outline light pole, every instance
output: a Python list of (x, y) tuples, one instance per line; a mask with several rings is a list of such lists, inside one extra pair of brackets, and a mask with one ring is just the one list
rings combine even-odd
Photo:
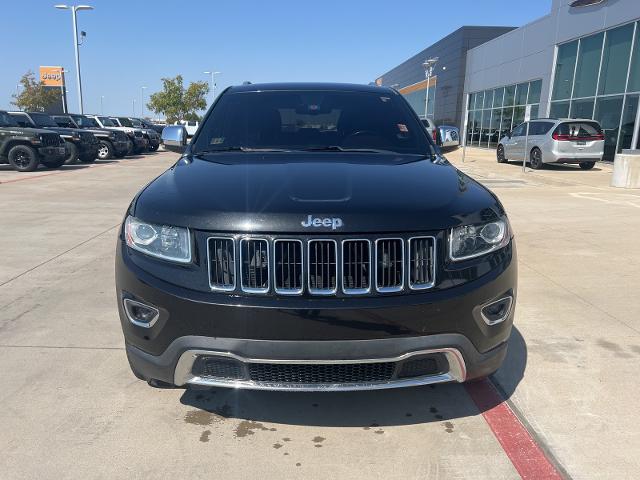
[(144, 92), (147, 87), (146, 86), (142, 86), (141, 89), (141, 117), (144, 117)]
[(104, 95), (101, 95), (100, 100), (101, 115), (104, 115), (104, 110), (103, 105), (104, 97), (105, 99)]
[(215, 81), (215, 75), (221, 74), (221, 72), (211, 70), (213, 71), (206, 71), (202, 73), (209, 75), (210, 75), (211, 80), (210, 81), (210, 87), (212, 92), (211, 101), (212, 104), (215, 99), (215, 90), (216, 86)]
[(427, 83), (426, 91), (425, 104), (425, 120), (428, 115), (428, 108), (430, 85), (430, 80), (433, 74), (433, 69), (434, 71), (435, 66), (439, 59), (439, 57), (434, 57), (424, 61), (423, 66), (425, 71), (425, 75)]
[(83, 109), (82, 88), (80, 67), (79, 48), (77, 25), (77, 11), (84, 10), (93, 10), (93, 6), (84, 5), (70, 6), (61, 4), (59, 5), (55, 5), (55, 8), (60, 9), (70, 9), (72, 12), (72, 18), (73, 30), (74, 44), (76, 67), (76, 75), (78, 92), (79, 114), (84, 114)]

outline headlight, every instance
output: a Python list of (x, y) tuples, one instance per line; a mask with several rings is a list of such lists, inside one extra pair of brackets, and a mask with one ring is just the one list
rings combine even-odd
[(504, 219), (500, 219), (489, 223), (456, 227), (450, 231), (449, 246), (449, 256), (452, 261), (461, 261), (477, 257), (499, 249), (507, 245), (510, 239), (509, 228), (508, 222)]
[(125, 222), (125, 236), (127, 245), (132, 248), (148, 255), (176, 262), (187, 263), (191, 262), (191, 246), (189, 230), (185, 228), (166, 225), (160, 225), (144, 222), (129, 215)]

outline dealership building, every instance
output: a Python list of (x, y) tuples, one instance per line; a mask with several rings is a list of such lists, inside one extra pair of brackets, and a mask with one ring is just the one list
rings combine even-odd
[[(615, 153), (631, 146), (636, 128), (640, 87), (640, 0), (553, 0), (550, 14), (521, 27), (463, 27), (376, 79), (378, 85), (392, 86), (403, 93), (420, 116), (428, 115), (438, 124), (452, 124), (466, 130), (467, 145), (488, 148), (495, 147), (500, 137), (527, 118), (591, 118), (599, 121), (605, 134), (605, 160), (612, 160)], [(428, 82), (425, 73), (425, 61), (438, 58)]]

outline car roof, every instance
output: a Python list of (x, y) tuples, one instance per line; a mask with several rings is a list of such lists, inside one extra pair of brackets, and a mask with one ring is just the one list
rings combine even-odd
[(396, 90), (386, 87), (370, 85), (343, 83), (319, 82), (286, 82), (282, 83), (267, 83), (245, 84), (230, 87), (228, 92), (235, 92), (274, 91), (297, 90), (323, 90), (338, 91), (361, 92), (383, 92), (398, 94)]

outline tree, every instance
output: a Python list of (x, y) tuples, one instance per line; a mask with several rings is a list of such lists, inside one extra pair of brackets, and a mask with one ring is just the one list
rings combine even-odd
[(34, 78), (33, 72), (27, 71), (21, 78), (19, 83), (22, 85), (22, 91), (18, 94), (14, 94), (12, 104), (22, 110), (29, 111), (43, 111), (52, 104), (58, 101), (61, 94), (59, 90), (55, 89), (48, 89), (39, 81)]
[(205, 109), (207, 105), (206, 96), (209, 91), (209, 86), (207, 82), (203, 81), (193, 82), (189, 84), (188, 89), (183, 86), (183, 78), (180, 74), (173, 78), (162, 78), (163, 86), (163, 90), (152, 94), (146, 107), (157, 114), (162, 113), (169, 124), (179, 120), (198, 118), (197, 112)]

